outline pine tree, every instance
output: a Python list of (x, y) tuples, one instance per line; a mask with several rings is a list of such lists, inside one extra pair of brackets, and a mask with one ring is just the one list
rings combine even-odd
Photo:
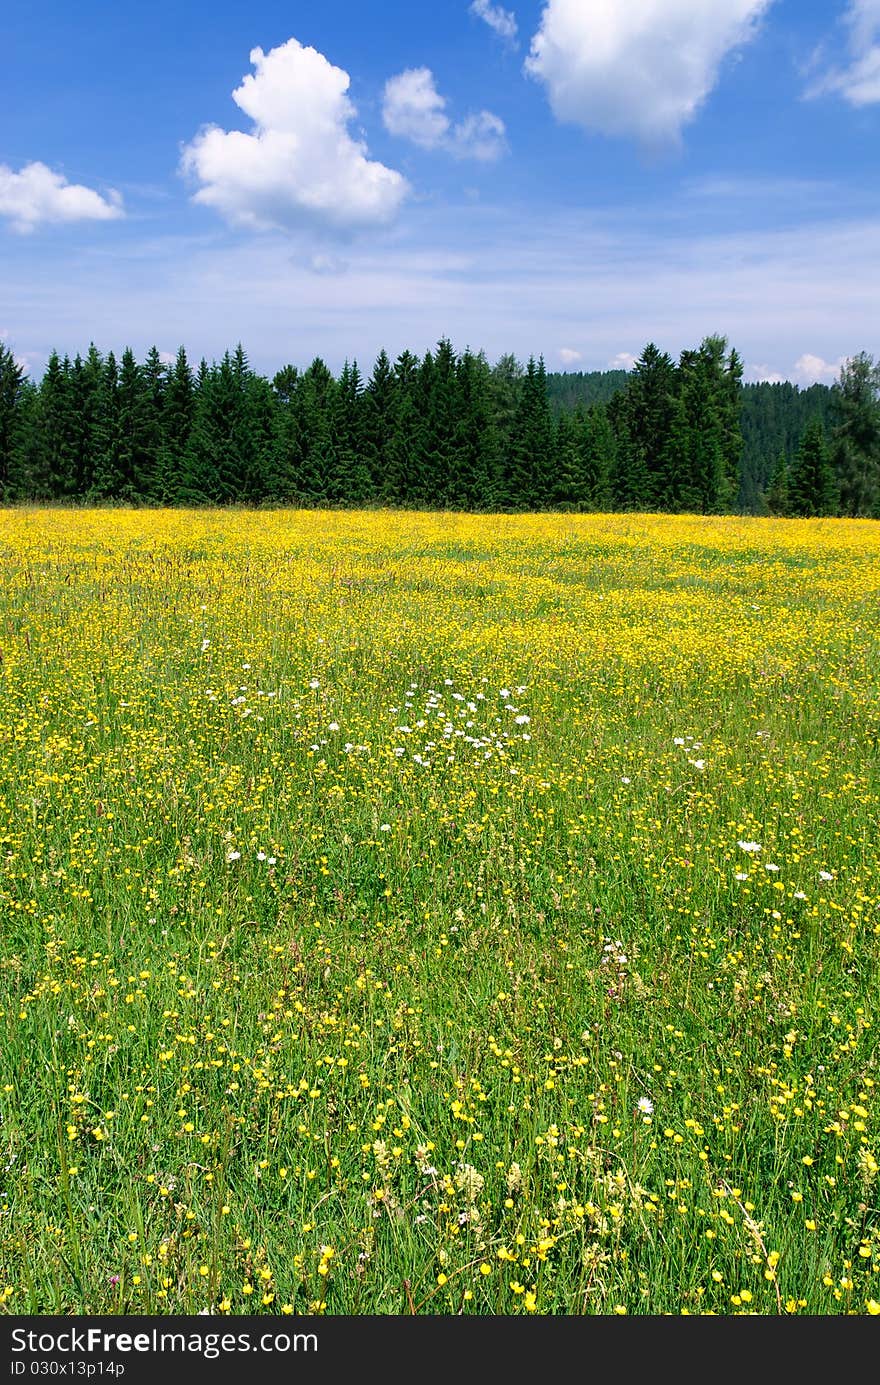
[(583, 419), (581, 414), (562, 413), (558, 419), (555, 432), (554, 473), (547, 502), (555, 509), (569, 511), (586, 507), (586, 490), (582, 463), (581, 438)]
[(840, 497), (841, 514), (854, 517), (872, 515), (880, 504), (880, 363), (875, 364), (872, 357), (863, 351), (844, 363), (838, 380), (833, 389), (833, 413), (834, 425), (832, 451)]
[(537, 363), (532, 356), (527, 365), (512, 435), (504, 487), (508, 504), (515, 509), (536, 509), (546, 507), (552, 478), (554, 435), (546, 388), (546, 374), (543, 358)]
[(611, 478), (616, 466), (616, 441), (607, 406), (600, 403), (588, 407), (583, 416), (579, 431), (580, 466), (582, 481), (583, 503), (587, 509), (601, 512), (609, 510), (612, 505)]
[(427, 353), (422, 364), (421, 379), (423, 416), (418, 455), (420, 470), (417, 498), (420, 502), (433, 508), (459, 509), (468, 484), (464, 473), (465, 463), (459, 426), (458, 380), (456, 358), (450, 340), (441, 338), (434, 353)]
[(299, 481), (302, 445), (299, 394), (301, 379), (298, 369), (292, 365), (286, 365), (273, 376), (272, 389), (274, 395), (271, 476), (269, 491), (271, 498), (282, 503), (296, 500), (299, 494)]
[(682, 500), (685, 507), (703, 513), (717, 513), (730, 501), (729, 467), (731, 410), (730, 390), (725, 375), (725, 338), (708, 336), (697, 351), (689, 350), (682, 353), (679, 364), (680, 396), (685, 418), (677, 411), (673, 417), (673, 428), (677, 431), (684, 422), (688, 471)]
[(240, 499), (247, 489), (249, 469), (253, 463), (247, 452), (247, 430), (245, 423), (247, 404), (242, 360), (237, 360), (227, 351), (220, 362), (209, 369), (200, 367), (196, 409), (181, 476), (180, 499), (189, 504), (228, 504)]
[(0, 341), (0, 499), (8, 499), (10, 491), (10, 478), (16, 469), (14, 453), (17, 439), (19, 411), (23, 391), (24, 371), (15, 358), (12, 351)]
[(39, 428), (42, 454), (39, 464), (41, 494), (48, 499), (63, 499), (76, 495), (76, 477), (74, 463), (76, 441), (72, 415), (70, 382), (71, 366), (67, 355), (62, 361), (55, 350), (50, 354), (40, 387)]
[(634, 508), (670, 508), (668, 495), (669, 480), (663, 468), (669, 457), (668, 447), (672, 426), (677, 385), (676, 369), (671, 357), (660, 351), (654, 343), (648, 343), (629, 376), (624, 391), (614, 401), (626, 423), (632, 457), (628, 465), (629, 485), (632, 492), (628, 505)]
[(835, 512), (837, 501), (835, 479), (821, 419), (815, 417), (808, 425), (791, 466), (788, 478), (788, 512), (793, 515), (810, 517), (831, 515)]
[(631, 433), (625, 409), (615, 410), (616, 400), (612, 400), (607, 411), (614, 425), (615, 439), (614, 460), (610, 476), (611, 492), (615, 508), (622, 511), (644, 512), (650, 506), (651, 483), (648, 471), (646, 456), (642, 445)]
[(509, 491), (510, 480), (514, 471), (512, 449), (525, 373), (523, 367), (513, 354), (508, 353), (500, 357), (491, 371), (491, 395), (493, 416), (497, 441), (498, 461), (493, 508), (507, 509), (514, 508), (513, 498)]
[(180, 491), (186, 454), (193, 425), (196, 404), (194, 376), (188, 362), (185, 350), (182, 345), (178, 350), (175, 361), (165, 380), (162, 402), (161, 441), (154, 490), (156, 500), (162, 503), (176, 503), (181, 497)]
[(128, 503), (152, 497), (157, 467), (159, 441), (158, 426), (143, 369), (138, 365), (131, 347), (125, 347), (120, 362), (117, 393), (118, 411), (118, 464), (120, 483), (115, 497)]
[(395, 375), (388, 356), (383, 348), (377, 357), (372, 374), (365, 391), (363, 437), (366, 459), (370, 474), (370, 491), (375, 496), (386, 496), (386, 479), (390, 468), (394, 423), (394, 407)]
[(122, 456), (124, 450), (120, 418), (119, 373), (115, 356), (111, 350), (102, 364), (94, 448), (94, 465), (90, 485), (85, 494), (88, 501), (99, 502), (122, 498), (125, 492), (126, 478)]
[(334, 441), (334, 468), (329, 490), (329, 498), (346, 505), (362, 505), (372, 497), (372, 479), (367, 458), (365, 439), (365, 421), (362, 379), (356, 361), (350, 364), (346, 361), (337, 385), (333, 423)]
[(766, 503), (770, 514), (781, 517), (785, 517), (790, 513), (789, 500), (788, 465), (785, 453), (783, 449), (779, 454), (766, 497)]
[(456, 369), (457, 396), (456, 415), (456, 428), (453, 446), (454, 468), (449, 487), (449, 503), (454, 509), (484, 511), (494, 508), (495, 503), (498, 463), (498, 448), (491, 392), (491, 375), (486, 358), (467, 349), (459, 358)]
[(144, 417), (145, 464), (136, 480), (139, 499), (154, 504), (162, 498), (164, 461), (166, 452), (164, 435), (165, 411), (164, 403), (168, 372), (156, 346), (151, 346), (141, 369), (146, 402)]
[(679, 379), (679, 390), (673, 398), (669, 430), (659, 468), (663, 479), (663, 508), (671, 512), (699, 509), (700, 499), (691, 486), (691, 438), (685, 394)]
[(415, 461), (420, 442), (420, 362), (413, 353), (405, 349), (397, 359), (394, 366), (393, 425), (388, 451), (388, 465), (383, 484), (382, 497), (386, 503), (402, 506), (413, 506), (416, 502), (417, 481), (415, 473)]
[(316, 357), (305, 372), (297, 397), (299, 408), (301, 446), (298, 482), (300, 500), (307, 505), (319, 505), (327, 500), (336, 466), (333, 430), (337, 385), (322, 358)]
[(10, 499), (21, 500), (35, 500), (45, 498), (46, 494), (43, 469), (43, 448), (41, 432), (39, 387), (26, 375), (22, 380), (18, 393), (11, 435), (11, 446), (7, 484), (7, 492)]

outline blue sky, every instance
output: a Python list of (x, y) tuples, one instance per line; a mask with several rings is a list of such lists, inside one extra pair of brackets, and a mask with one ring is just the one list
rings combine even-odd
[(844, 356), (876, 351), (880, 303), (880, 0), (446, 0), (432, 8), (400, 2), (251, 3), (154, 0), (148, 6), (50, 0), (0, 17), (0, 333), (36, 376), (50, 350), (158, 348), (212, 358), (240, 339), (261, 371), (322, 355), (334, 370), (352, 356), (368, 371), (379, 348), (425, 350), (442, 335), (488, 353), (543, 354), (550, 369), (601, 369), (633, 359), (649, 339), (675, 354), (712, 332), (724, 333), (746, 359), (747, 377), (833, 381)]

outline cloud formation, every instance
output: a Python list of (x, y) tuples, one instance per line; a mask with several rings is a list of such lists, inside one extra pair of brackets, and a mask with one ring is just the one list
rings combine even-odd
[(851, 0), (843, 19), (848, 31), (848, 65), (832, 68), (809, 87), (807, 95), (839, 94), (853, 107), (861, 107), (880, 102), (880, 0)]
[(517, 42), (518, 27), (515, 15), (510, 11), (488, 0), (472, 0), (468, 11), (476, 17), (482, 20), (505, 42), (514, 47)]
[(266, 53), (258, 46), (249, 54), (255, 73), (246, 75), (231, 97), (253, 123), (253, 132), (225, 131), (212, 124), (203, 129), (183, 151), (182, 169), (201, 183), (194, 200), (220, 212), (229, 222), (258, 230), (287, 229), (308, 225), (341, 230), (387, 223), (394, 218), (409, 187), (401, 174), (368, 157), (367, 145), (352, 136), (348, 127), (357, 111), (347, 94), (350, 82), (349, 73), (331, 64), (323, 54), (292, 39)]
[(745, 376), (751, 382), (780, 383), (789, 381), (804, 388), (816, 383), (831, 385), (839, 380), (842, 369), (848, 358), (844, 356), (838, 357), (836, 361), (829, 362), (817, 355), (805, 352), (786, 373), (763, 364), (746, 367)]
[(454, 125), (446, 113), (446, 100), (438, 91), (433, 73), (428, 67), (406, 69), (385, 83), (383, 102), (383, 122), (389, 133), (406, 139), (427, 150), (441, 149), (458, 158), (472, 158), (486, 163), (497, 158), (506, 150), (505, 127), (501, 118), (486, 110), (471, 114)]
[(631, 0), (625, 4), (617, 0), (547, 0), (525, 64), (525, 72), (544, 83), (556, 119), (611, 136), (633, 136), (649, 147), (678, 143), (684, 124), (692, 119), (717, 82), (721, 63), (730, 52), (753, 38), (758, 21), (773, 0)]
[(18, 174), (6, 165), (0, 164), (0, 216), (9, 218), (13, 230), (25, 234), (44, 223), (61, 223), (88, 220), (112, 220), (124, 216), (121, 196), (113, 190), (106, 197), (82, 185), (73, 184), (41, 162), (26, 164)]
[(839, 379), (842, 368), (846, 362), (846, 357), (840, 357), (834, 362), (828, 362), (816, 355), (809, 353), (805, 353), (796, 361), (791, 378), (802, 384), (822, 383), (831, 384)]

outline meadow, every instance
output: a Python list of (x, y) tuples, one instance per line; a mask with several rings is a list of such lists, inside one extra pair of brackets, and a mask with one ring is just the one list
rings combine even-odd
[(0, 511), (0, 1307), (6, 1313), (519, 1314), (880, 1314), (878, 959), (880, 952), (880, 525), (866, 521), (637, 516), (475, 516), (380, 512), (15, 510)]

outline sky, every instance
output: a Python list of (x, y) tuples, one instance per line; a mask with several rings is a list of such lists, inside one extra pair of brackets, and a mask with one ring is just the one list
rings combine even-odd
[(213, 359), (240, 341), (264, 374), (320, 356), (336, 371), (351, 358), (368, 374), (378, 350), (424, 352), (443, 336), (488, 355), (543, 356), (549, 370), (599, 370), (631, 364), (650, 340), (674, 356), (711, 334), (724, 334), (745, 360), (745, 378), (832, 383), (848, 355), (880, 351), (880, 0), (438, 0), (432, 7), (395, 0), (324, 1), (154, 0), (148, 5), (49, 0), (39, 5), (4, 6), (0, 23), (0, 336), (36, 379), (50, 353), (149, 347)]

